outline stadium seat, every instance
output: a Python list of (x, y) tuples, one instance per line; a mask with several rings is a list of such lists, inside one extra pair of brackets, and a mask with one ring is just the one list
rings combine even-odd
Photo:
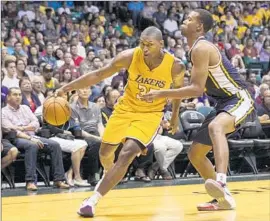
[(195, 135), (197, 131), (201, 126), (204, 120), (205, 120), (205, 116), (197, 111), (193, 110), (187, 110), (180, 115), (180, 121), (183, 128), (183, 130), (186, 136), (186, 139), (181, 141), (183, 145), (183, 149), (179, 155), (177, 157), (175, 161), (176, 164), (182, 164), (180, 167), (180, 176), (182, 177), (186, 176), (193, 167), (189, 161), (187, 154), (190, 147), (192, 143), (192, 139)]

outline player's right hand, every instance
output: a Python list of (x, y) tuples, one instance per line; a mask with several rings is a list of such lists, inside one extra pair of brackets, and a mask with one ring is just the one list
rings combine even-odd
[(55, 98), (56, 97), (58, 96), (63, 97), (65, 93), (63, 87), (60, 87), (62, 88), (57, 89), (54, 94)]

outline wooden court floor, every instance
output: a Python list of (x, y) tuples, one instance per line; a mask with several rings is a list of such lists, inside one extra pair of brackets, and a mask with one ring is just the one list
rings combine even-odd
[(77, 221), (82, 220), (105, 221), (196, 221), (270, 221), (270, 180), (265, 181), (234, 182), (229, 183), (229, 187), (234, 195), (237, 203), (237, 209), (233, 211), (203, 212), (196, 211), (196, 204), (210, 200), (210, 198), (205, 194), (204, 185), (198, 185), (169, 186), (129, 189), (113, 190), (104, 198), (100, 202), (96, 210), (96, 218), (80, 218), (76, 213), (78, 207), (82, 200), (91, 194), (90, 192), (73, 192), (56, 194), (8, 197), (2, 198), (2, 221)]

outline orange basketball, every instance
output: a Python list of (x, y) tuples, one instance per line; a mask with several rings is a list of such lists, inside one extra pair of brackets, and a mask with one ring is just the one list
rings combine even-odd
[(61, 97), (50, 97), (44, 102), (43, 109), (43, 117), (47, 123), (51, 124), (52, 125), (57, 126), (65, 124), (70, 118), (71, 114), (71, 109), (69, 105), (68, 101)]

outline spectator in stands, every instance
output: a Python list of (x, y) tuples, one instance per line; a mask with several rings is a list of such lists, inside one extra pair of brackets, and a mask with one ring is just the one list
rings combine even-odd
[(64, 63), (64, 53), (62, 49), (61, 48), (57, 48), (59, 49), (56, 49), (55, 53), (56, 63), (56, 68), (59, 68), (64, 65), (65, 61)]
[(39, 53), (36, 47), (37, 46), (32, 46), (29, 48), (29, 52), (28, 63), (27, 61), (28, 65), (34, 66), (37, 66), (40, 58), (39, 55)]
[(33, 92), (38, 98), (42, 105), (44, 102), (45, 98), (43, 92), (42, 94), (43, 84), (42, 76), (34, 76), (31, 80), (32, 84)]
[(66, 13), (68, 15), (72, 14), (71, 13), (70, 9), (67, 7), (67, 3), (66, 2), (62, 2), (62, 7), (59, 8), (57, 12), (58, 12), (59, 15), (63, 15), (61, 14)]
[(258, 54), (257, 50), (254, 46), (254, 42), (252, 38), (248, 38), (250, 39), (247, 39), (246, 45), (243, 50), (243, 52), (244, 56), (250, 59), (256, 60), (258, 56)]
[(263, 83), (259, 86), (260, 95), (259, 93), (259, 96), (256, 98), (255, 103), (256, 101), (256, 105), (261, 105), (263, 101), (263, 96), (265, 91), (269, 90), (269, 86), (267, 84)]
[(173, 178), (172, 177), (168, 171), (168, 168), (170, 165), (181, 151), (182, 151), (183, 147), (182, 143), (178, 140), (176, 140), (167, 136), (163, 136), (161, 135), (163, 130), (161, 126), (158, 134), (155, 138), (153, 142), (154, 150), (154, 154), (157, 161), (151, 167), (152, 171), (149, 172), (148, 175), (150, 179), (154, 179), (154, 177), (159, 169), (160, 174), (164, 180), (170, 180)]
[(53, 45), (49, 43), (48, 43), (46, 47), (46, 55), (41, 57), (40, 59), (45, 62), (51, 65), (53, 69), (56, 68), (56, 59), (53, 55)]
[(33, 92), (33, 91), (30, 79), (26, 77), (22, 77), (24, 78), (21, 78), (19, 84), (22, 94), (22, 105), (27, 105), (31, 110), (34, 113), (37, 108), (41, 105), (41, 103), (38, 97)]
[(95, 103), (89, 102), (88, 99), (92, 91), (88, 88), (84, 88), (77, 91), (78, 95), (78, 100), (71, 105), (72, 111), (72, 120), (78, 119), (80, 123), (82, 130), (82, 135), (85, 139), (88, 144), (87, 157), (88, 155), (88, 164), (87, 168), (89, 176), (88, 177), (88, 182), (92, 185), (96, 185), (99, 178), (97, 177), (99, 172), (99, 150), (101, 143), (101, 138), (104, 131), (104, 127), (102, 123), (100, 108)]
[(64, 70), (69, 69), (71, 70), (72, 76), (72, 80), (76, 79), (77, 78), (81, 75), (76, 66), (73, 65), (74, 63), (72, 59), (72, 57), (71, 53), (67, 52), (64, 55), (64, 62), (65, 62), (63, 66), (61, 66), (55, 75), (55, 76), (60, 82), (63, 81), (63, 76)]
[(80, 73), (83, 75), (90, 71), (92, 69), (92, 65), (93, 65), (92, 61), (95, 56), (95, 51), (92, 49), (91, 49), (87, 52), (87, 56), (80, 64)]
[(122, 96), (123, 92), (124, 94), (124, 85), (122, 80), (118, 80), (120, 81), (114, 81), (112, 85), (112, 88), (118, 90)]
[(63, 80), (64, 81), (60, 82), (60, 86), (62, 86), (70, 82), (71, 82), (72, 78), (71, 70), (69, 69), (65, 69), (64, 71)]
[(260, 53), (263, 46), (265, 40), (265, 36), (261, 33), (260, 33), (257, 38), (257, 40), (254, 45), (254, 46), (257, 50), (259, 54)]
[(6, 60), (5, 63), (5, 67), (7, 72), (2, 82), (2, 85), (8, 88), (15, 87), (19, 87), (19, 79), (17, 79), (16, 75), (16, 64), (14, 60)]
[(264, 75), (261, 82), (263, 84), (264, 83), (268, 85), (270, 88), (270, 75)]
[(26, 174), (25, 178), (26, 182), (26, 189), (34, 191), (38, 189), (37, 188), (34, 182), (36, 179), (36, 168), (37, 154), (40, 149), (43, 151), (50, 153), (53, 170), (54, 186), (61, 188), (69, 188), (69, 186), (63, 182), (65, 179), (64, 175), (64, 171), (62, 159), (62, 153), (59, 145), (57, 142), (44, 138), (35, 136), (35, 132), (39, 129), (39, 124), (38, 120), (35, 116), (31, 111), (29, 107), (25, 105), (20, 105), (22, 100), (21, 89), (12, 87), (9, 91), (7, 98), (7, 106), (2, 109), (2, 125), (4, 133), (9, 133), (14, 130), (16, 134), (16, 138), (14, 141), (14, 145), (20, 150), (25, 151), (25, 164)]
[(114, 89), (110, 89), (105, 96), (105, 102), (106, 106), (101, 109), (102, 118), (102, 122), (104, 126), (105, 128), (110, 117), (114, 109), (114, 106), (116, 102), (120, 96), (120, 94), (118, 90)]
[[(269, 64), (270, 58), (270, 39), (266, 39), (263, 44), (262, 49), (261, 47), (259, 58), (261, 62), (266, 62), (266, 63), (268, 62)], [(269, 66), (270, 65), (266, 66), (269, 67)]]
[(270, 90), (266, 90), (263, 95), (263, 102), (260, 106), (259, 104), (258, 110), (257, 113), (258, 111), (258, 116), (261, 118), (259, 119), (263, 121), (265, 120), (269, 120), (270, 118)]
[(131, 38), (133, 35), (134, 37), (134, 30), (133, 21), (132, 19), (128, 19), (128, 22), (122, 26), (122, 32), (127, 36)]
[(32, 78), (34, 75), (34, 73), (32, 71), (26, 70), (26, 65), (24, 60), (20, 58), (18, 60), (17, 58), (16, 65), (17, 69), (16, 71), (18, 80), (19, 79), (20, 79), (24, 77)]
[(76, 67), (79, 67), (81, 62), (83, 61), (83, 57), (79, 56), (78, 54), (78, 50), (77, 45), (73, 44), (70, 46), (70, 50), (72, 57), (72, 58)]
[(19, 57), (23, 56), (27, 56), (27, 55), (23, 49), (22, 47), (22, 43), (18, 41), (18, 43), (17, 41), (14, 45), (14, 51), (13, 55), (18, 58)]
[(238, 46), (235, 39), (231, 39), (230, 42), (231, 47), (228, 49), (226, 55), (227, 53), (227, 57), (231, 60), (235, 55), (241, 55), (241, 51)]
[(175, 32), (176, 31), (178, 30), (178, 26), (177, 22), (174, 18), (174, 14), (171, 12), (170, 12), (167, 19), (165, 20), (163, 25), (164, 31), (164, 32), (169, 34), (169, 36), (173, 36)]
[[(4, 107), (6, 104), (6, 97), (8, 93), (8, 88), (6, 86), (2, 85), (1, 86), (1, 107)], [(3, 70), (1, 70), (1, 81), (2, 83), (5, 75), (5, 74)]]
[(257, 84), (256, 79), (256, 73), (252, 72), (252, 70), (249, 70), (247, 74), (247, 80), (248, 90), (255, 99), (258, 97), (259, 93), (259, 87), (255, 84)]
[(153, 20), (155, 24), (158, 28), (162, 30), (163, 28), (163, 24), (167, 18), (167, 17), (164, 5), (162, 4), (164, 3), (160, 3), (158, 6), (158, 11), (154, 13), (153, 14)]
[[(235, 56), (231, 58), (231, 62), (233, 66), (237, 69), (240, 74), (245, 73), (246, 73), (245, 65), (241, 56), (239, 55), (235, 55)], [(245, 78), (244, 80), (246, 80)]]
[(99, 96), (94, 99), (94, 103), (96, 103), (99, 107), (101, 109), (105, 107), (105, 99), (103, 95), (101, 93)]
[(46, 89), (55, 89), (59, 88), (60, 85), (58, 80), (56, 78), (52, 77), (53, 75), (53, 69), (51, 65), (50, 64), (46, 64), (43, 69), (43, 73), (42, 74), (43, 78), (44, 86), (43, 92), (45, 92)]

